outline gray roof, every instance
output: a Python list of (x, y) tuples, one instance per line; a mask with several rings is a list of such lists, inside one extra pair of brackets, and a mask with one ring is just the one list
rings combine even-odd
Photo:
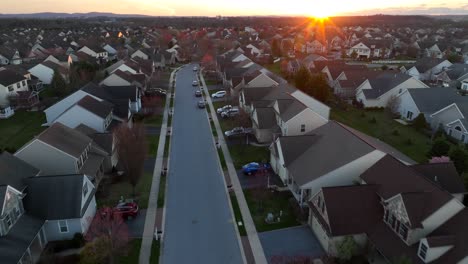
[(417, 171), (435, 184), (439, 186), (452, 194), (467, 193), (461, 176), (457, 172), (453, 162), (448, 162), (446, 163), (435, 163), (415, 165), (411, 167)]
[(304, 104), (299, 101), (295, 99), (279, 99), (281, 100), (277, 100), (279, 110), (279, 114), (282, 120), (286, 122), (307, 108)]
[(0, 252), (1, 260), (2, 264), (17, 264), (36, 236), (41, 229), (44, 224), (45, 220), (38, 218), (32, 216), (28, 214), (23, 214), (15, 224), (10, 230), (6, 236), (0, 237)]
[(39, 176), (27, 179), (28, 186), (27, 190), (27, 194), (24, 200), (25, 210), (36, 216), (49, 220), (68, 219), (81, 218), (84, 214), (90, 202), (94, 196), (95, 189), (90, 187), (89, 191), (91, 194), (82, 209), (81, 205), (83, 197), (83, 182), (86, 176), (82, 174), (77, 174), (75, 175)]
[(116, 87), (112, 86), (98, 86), (92, 82), (87, 84), (80, 89), (90, 94), (113, 104), (114, 105), (114, 109), (113, 113), (117, 116), (125, 120), (127, 119), (129, 110), (129, 100), (133, 102), (137, 101), (137, 92), (138, 88), (135, 86), (120, 86)]
[(81, 99), (81, 100), (77, 102), (77, 106), (78, 105), (90, 112), (104, 119), (112, 112), (113, 106), (113, 105), (105, 101), (99, 101), (94, 98), (90, 96), (86, 96)]
[(369, 82), (372, 88), (373, 89), (364, 89), (362, 90), (366, 97), (370, 99), (375, 99), (389, 91), (404, 82), (413, 77), (403, 73), (396, 73), (386, 72), (374, 78), (369, 78)]
[(424, 73), (438, 65), (446, 60), (446, 59), (433, 58), (429, 57), (425, 57), (420, 59), (413, 65), (412, 66), (416, 67), (416, 68), (420, 73)]
[(58, 122), (54, 123), (54, 124), (37, 136), (37, 139), (42, 141), (63, 151), (77, 158), (79, 158), (85, 149), (92, 141), (92, 139), (85, 135)]
[(273, 128), (277, 125), (276, 120), (276, 116), (273, 108), (269, 107), (257, 107), (259, 108), (255, 108), (255, 110), (257, 114), (258, 124), (258, 128), (261, 129), (269, 129)]
[(39, 173), (39, 169), (35, 168), (29, 164), (20, 159), (5, 151), (6, 152), (0, 153), (0, 185), (9, 185), (18, 190), (18, 191), (22, 191), (24, 189), (25, 185), (23, 181), (25, 178), (35, 176)]
[(0, 84), (6, 87), (7, 86), (17, 83), (21, 81), (26, 80), (26, 79), (27, 78), (20, 74), (15, 71), (9, 69), (1, 68), (0, 69)]
[(407, 89), (413, 99), (420, 112), (430, 114), (432, 114), (454, 103), (455, 103), (465, 117), (468, 117), (468, 97), (459, 95), (456, 90), (450, 88), (442, 87), (433, 87), (435, 88), (421, 89)]
[(464, 76), (468, 75), (468, 64), (456, 63), (454, 64), (452, 64), (446, 71), (447, 75), (453, 80), (456, 80)]

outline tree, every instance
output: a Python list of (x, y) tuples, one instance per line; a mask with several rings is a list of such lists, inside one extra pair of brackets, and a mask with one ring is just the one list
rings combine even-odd
[(468, 151), (461, 145), (457, 145), (450, 150), (449, 155), (450, 159), (453, 161), (454, 165), (456, 168), (458, 173), (461, 174), (468, 171)]
[(449, 53), (451, 54), (447, 55), (447, 60), (448, 60), (452, 63), (463, 63), (463, 57), (460, 55), (456, 53)]
[(415, 47), (411, 46), (407, 48), (406, 55), (409, 57), (413, 58), (417, 58), (419, 54), (419, 49), (418, 49)]
[(353, 237), (351, 236), (346, 236), (342, 241), (338, 243), (337, 248), (338, 258), (343, 261), (348, 261), (356, 254), (358, 250), (358, 246)]
[(385, 109), (387, 112), (392, 118), (398, 115), (400, 106), (400, 98), (394, 95), (392, 95), (389, 99), (388, 101)]
[(308, 81), (306, 87), (302, 90), (309, 95), (322, 102), (326, 103), (331, 97), (332, 96), (331, 89), (328, 84), (326, 79), (325, 78), (322, 74), (314, 74), (309, 76)]
[(358, 56), (357, 52), (355, 51), (357, 50), (353, 50), (350, 56), (352, 59), (356, 59)]
[(303, 90), (307, 88), (310, 83), (311, 75), (309, 71), (305, 66), (301, 66), (297, 72), (296, 73), (294, 77), (295, 84), (298, 89)]
[(117, 213), (110, 207), (104, 207), (97, 211), (94, 219), (88, 219), (91, 223), (85, 238), (89, 243), (85, 248), (84, 252), (82, 252), (83, 256), (83, 263), (114, 263), (115, 256), (117, 256), (126, 249), (129, 241), (129, 234), (128, 227), (121, 215)]
[(119, 161), (123, 168), (126, 176), (133, 188), (133, 196), (135, 196), (135, 187), (143, 173), (144, 162), (147, 152), (147, 146), (144, 126), (140, 123), (135, 123), (132, 125), (123, 122), (114, 132), (114, 136), (116, 143), (116, 149)]
[(272, 53), (274, 57), (281, 57), (282, 53), (281, 55), (281, 49), (278, 39), (273, 39), (271, 47)]
[(450, 149), (450, 145), (449, 144), (444, 136), (443, 136), (435, 139), (432, 144), (431, 148), (429, 151), (429, 157), (436, 157), (447, 156)]
[(57, 69), (55, 69), (54, 72), (53, 77), (50, 84), (50, 88), (53, 90), (55, 95), (60, 97), (65, 96), (68, 92), (68, 88), (67, 84), (65, 80)]
[(427, 129), (429, 127), (427, 122), (424, 116), (425, 115), (421, 113), (413, 120), (412, 125), (416, 130), (421, 131)]

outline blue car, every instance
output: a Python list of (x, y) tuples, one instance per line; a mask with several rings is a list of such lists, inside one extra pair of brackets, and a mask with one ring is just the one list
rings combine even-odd
[(269, 164), (267, 163), (265, 163), (261, 164), (256, 162), (252, 162), (242, 166), (242, 171), (244, 174), (251, 175), (256, 173), (262, 168), (268, 170), (271, 168)]

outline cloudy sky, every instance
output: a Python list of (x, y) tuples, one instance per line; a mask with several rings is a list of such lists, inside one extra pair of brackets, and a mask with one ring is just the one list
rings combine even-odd
[(260, 15), (301, 15), (322, 16), (345, 15), (353, 14), (364, 15), (380, 13), (387, 14), (430, 14), (434, 15), (449, 14), (468, 14), (468, 1), (450, 0), (441, 1), (437, 0), (428, 1), (418, 0), (393, 0), (389, 1), (369, 0), (356, 0), (352, 1), (346, 0), (267, 0), (228, 0), (129, 0), (22, 0), (10, 1), (2, 0), (0, 13), (25, 13), (48, 12), (65, 12), (69, 13), (82, 12), (109, 12), (125, 14), (137, 14), (169, 16), (208, 16), (221, 15), (225, 16)]

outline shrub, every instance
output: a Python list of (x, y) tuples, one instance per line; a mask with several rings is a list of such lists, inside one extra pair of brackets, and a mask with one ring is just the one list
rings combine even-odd
[(79, 248), (85, 245), (85, 241), (84, 236), (80, 233), (75, 233), (75, 234), (72, 240), (72, 243), (75, 248)]
[(450, 158), (453, 162), (456, 168), (458, 173), (461, 174), (468, 171), (468, 151), (461, 145), (457, 145), (450, 150), (449, 155)]
[(429, 127), (423, 114), (421, 113), (414, 119), (412, 125), (415, 129), (419, 131), (427, 129)]
[(369, 120), (369, 124), (370, 123), (374, 124), (377, 123), (377, 121), (375, 117), (371, 117), (373, 118)]
[(447, 156), (450, 149), (450, 146), (445, 137), (439, 137), (434, 140), (430, 150), (429, 151), (428, 156), (431, 157), (436, 157)]

